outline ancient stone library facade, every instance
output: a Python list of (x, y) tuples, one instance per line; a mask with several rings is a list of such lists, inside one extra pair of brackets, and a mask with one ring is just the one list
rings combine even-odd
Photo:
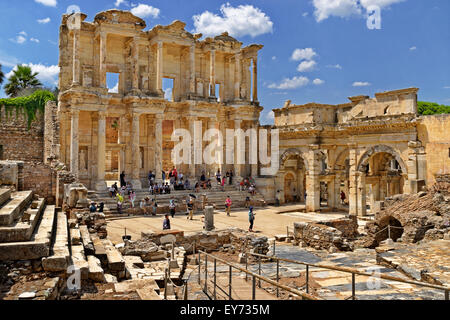
[[(67, 167), (75, 178), (91, 190), (105, 190), (107, 180), (116, 180), (123, 170), (135, 188), (146, 187), (148, 171), (152, 170), (158, 178), (173, 167), (171, 152), (175, 145), (170, 136), (175, 129), (183, 128), (193, 132), (195, 122), (201, 121), (203, 131), (214, 127), (224, 134), (226, 129), (279, 129), (279, 172), (272, 176), (261, 176), (261, 166), (253, 164), (234, 165), (222, 163), (210, 164), (182, 164), (177, 168), (187, 176), (198, 179), (202, 172), (212, 177), (219, 167), (222, 173), (233, 169), (235, 177), (253, 177), (258, 190), (270, 204), (278, 196), (282, 203), (306, 201), (307, 211), (318, 211), (323, 207), (344, 209), (355, 215), (365, 215), (367, 208), (376, 209), (384, 198), (399, 193), (413, 193), (433, 184), (436, 175), (450, 172), (450, 139), (445, 134), (450, 122), (449, 115), (417, 116), (417, 88), (412, 88), (374, 94), (374, 98), (359, 96), (349, 98), (350, 102), (339, 105), (308, 104), (295, 106), (288, 100), (283, 107), (275, 110), (275, 126), (259, 126), (261, 108), (258, 101), (257, 61), (262, 45), (246, 46), (226, 33), (202, 40), (201, 34), (191, 34), (185, 30), (185, 23), (176, 21), (167, 26), (155, 26), (147, 31), (143, 20), (126, 11), (110, 10), (98, 14), (91, 23), (84, 14), (64, 15), (60, 29), (60, 93), (57, 106), (49, 104), (42, 126), (42, 161), (59, 161)], [(24, 160), (14, 154), (13, 147), (20, 139), (27, 141), (26, 133), (13, 133), (2, 119), (0, 130), (1, 159)], [(162, 90), (164, 78), (173, 82), (172, 99), (166, 99)], [(107, 87), (107, 78), (114, 75), (119, 83), (114, 92)], [(345, 206), (341, 204), (340, 191), (346, 194)], [(224, 149), (228, 146), (223, 142), (217, 146)]]

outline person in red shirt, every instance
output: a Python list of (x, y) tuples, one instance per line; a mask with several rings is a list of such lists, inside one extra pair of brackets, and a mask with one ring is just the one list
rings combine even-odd
[(230, 197), (231, 196), (227, 196), (227, 198), (225, 202), (225, 204), (227, 216), (230, 216), (230, 211), (232, 203), (232, 201)]

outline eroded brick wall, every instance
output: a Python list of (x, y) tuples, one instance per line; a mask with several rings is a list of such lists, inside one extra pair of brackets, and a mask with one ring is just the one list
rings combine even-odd
[(30, 128), (28, 128), (26, 119), (23, 114), (16, 115), (15, 109), (12, 114), (7, 116), (3, 107), (0, 112), (1, 113), (0, 128), (0, 144), (2, 151), (1, 160), (39, 161), (43, 161), (44, 147), (44, 115), (38, 112), (37, 116), (37, 120), (33, 122)]

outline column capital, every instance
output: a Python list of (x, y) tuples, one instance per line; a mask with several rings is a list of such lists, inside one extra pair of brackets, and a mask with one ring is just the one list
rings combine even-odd
[(189, 121), (197, 121), (198, 117), (196, 116), (186, 116), (186, 119)]
[(164, 41), (161, 40), (157, 41), (157, 45), (158, 49), (162, 49), (163, 47), (163, 42)]
[(159, 120), (163, 120), (164, 118), (164, 114), (155, 114), (155, 119)]
[(72, 117), (77, 117), (79, 116), (80, 110), (76, 109), (72, 109), (71, 108), (70, 113)]
[(103, 110), (99, 110), (98, 112), (98, 116), (100, 120), (105, 120), (106, 118), (106, 116), (107, 112)]

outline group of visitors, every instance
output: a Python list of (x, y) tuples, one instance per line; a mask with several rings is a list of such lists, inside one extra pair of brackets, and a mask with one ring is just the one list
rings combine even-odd
[(104, 209), (104, 204), (105, 203), (101, 202), (98, 204), (94, 202), (91, 202), (89, 208), (90, 213), (93, 213), (98, 212), (103, 213)]

